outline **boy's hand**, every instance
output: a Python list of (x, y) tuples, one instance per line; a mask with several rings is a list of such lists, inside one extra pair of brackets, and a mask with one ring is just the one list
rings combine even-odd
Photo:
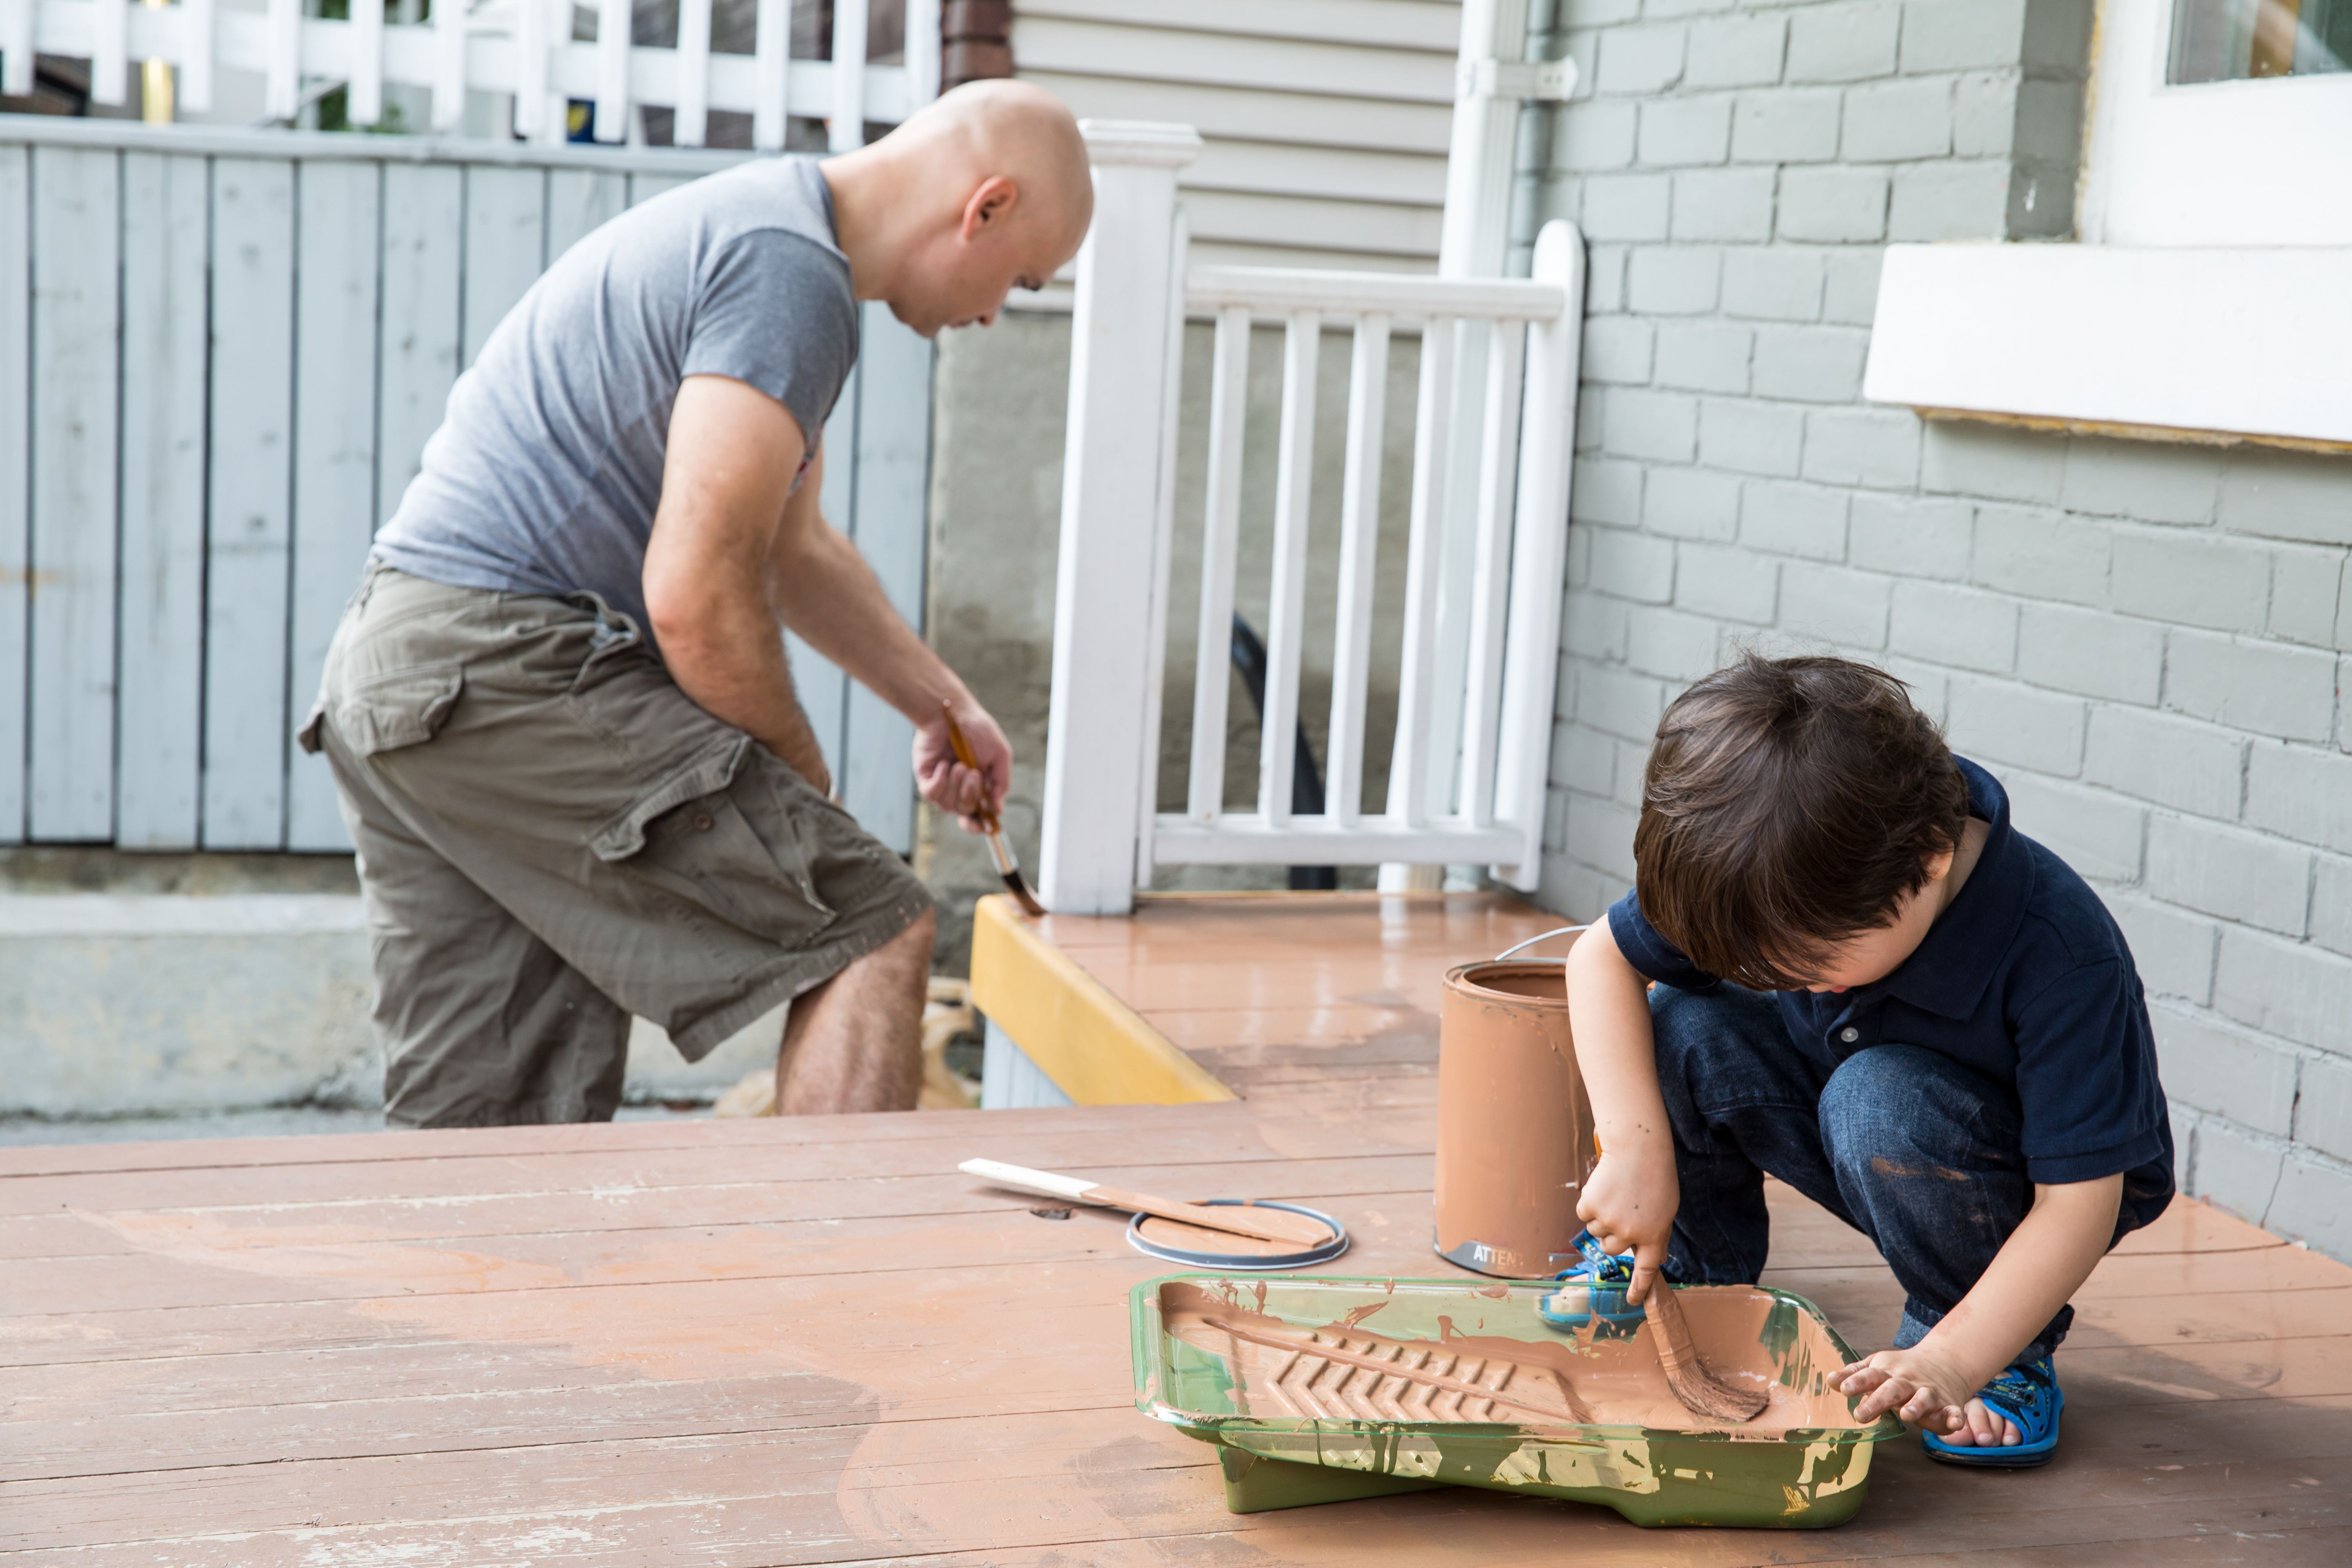
[(1614, 1144), (1606, 1149), (1584, 1185), (1576, 1212), (1597, 1241), (1611, 1253), (1633, 1252), (1635, 1260), (1626, 1300), (1635, 1305), (1643, 1300), (1664, 1260), (1679, 1202), (1679, 1188), (1673, 1146), (1667, 1139), (1648, 1139), (1628, 1147)]
[(2007, 1425), (1975, 1403), (1974, 1394), (1983, 1381), (1951, 1364), (1925, 1342), (1910, 1349), (1882, 1351), (1831, 1373), (1827, 1380), (1832, 1390), (1860, 1398), (1856, 1415), (1865, 1422), (1891, 1410), (1904, 1422), (1946, 1436), (1969, 1426), (1971, 1411), (1987, 1426), (1982, 1440), (1986, 1447), (2001, 1444)]

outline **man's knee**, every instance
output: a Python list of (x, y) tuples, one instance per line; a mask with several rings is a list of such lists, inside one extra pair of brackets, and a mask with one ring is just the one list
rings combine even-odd
[(887, 946), (897, 950), (919, 949), (927, 965), (935, 942), (938, 921), (936, 908), (926, 906)]

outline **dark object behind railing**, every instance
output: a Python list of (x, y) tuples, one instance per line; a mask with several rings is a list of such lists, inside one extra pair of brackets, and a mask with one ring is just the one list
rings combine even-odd
[[(1234, 615), (1232, 626), (1231, 660), (1244, 683), (1263, 725), (1268, 656), (1262, 639), (1239, 614)], [(1302, 722), (1296, 727), (1290, 811), (1296, 816), (1322, 816), (1326, 809), (1325, 789), (1311, 745)], [(1288, 868), (1288, 886), (1295, 890), (1332, 890), (1339, 887), (1336, 866), (1293, 866)]]

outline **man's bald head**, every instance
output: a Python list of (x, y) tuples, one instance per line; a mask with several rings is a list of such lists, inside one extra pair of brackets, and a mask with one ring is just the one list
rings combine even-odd
[(860, 298), (886, 299), (900, 320), (928, 337), (944, 326), (992, 321), (1011, 287), (1039, 288), (1076, 254), (1091, 221), (1094, 193), (1085, 144), (1068, 108), (1045, 90), (1016, 80), (968, 83), (940, 97), (877, 143), (824, 164), (835, 195), (837, 224)]

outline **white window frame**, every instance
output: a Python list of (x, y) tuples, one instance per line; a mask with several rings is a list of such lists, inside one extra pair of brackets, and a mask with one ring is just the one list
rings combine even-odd
[(2124, 246), (2352, 246), (2352, 73), (2173, 85), (2167, 83), (2175, 0), (2102, 0), (2078, 227), (2085, 243)]
[(1948, 416), (2170, 440), (2252, 442), (2336, 451), (2352, 450), (2352, 296), (2338, 281), (2352, 277), (2352, 74), (2178, 85), (2167, 83), (2174, 0), (2102, 0), (2078, 223), (2084, 244), (1894, 245), (1886, 252), (1864, 386), (1864, 399)]

